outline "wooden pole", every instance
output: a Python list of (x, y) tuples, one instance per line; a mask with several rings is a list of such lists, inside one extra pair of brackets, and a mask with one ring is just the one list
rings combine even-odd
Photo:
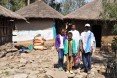
[(31, 4), (30, 3), (30, 0), (27, 0), (27, 5)]

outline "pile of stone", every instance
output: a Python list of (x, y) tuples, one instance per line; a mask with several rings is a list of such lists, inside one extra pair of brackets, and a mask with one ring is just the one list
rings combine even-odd
[(1, 46), (0, 47), (0, 58), (7, 56), (11, 56), (16, 55), (18, 50), (14, 47), (12, 43), (7, 43)]

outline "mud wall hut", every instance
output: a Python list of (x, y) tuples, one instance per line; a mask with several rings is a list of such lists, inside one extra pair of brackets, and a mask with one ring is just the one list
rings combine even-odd
[(58, 12), (51, 7), (41, 0), (37, 0), (37, 1), (25, 7), (24, 7), (17, 11), (15, 12), (26, 18), (28, 22), (27, 23), (22, 21), (17, 21), (16, 26), (17, 30), (15, 31), (14, 32), (15, 35), (17, 32), (17, 36), (13, 39), (15, 39), (15, 41), (25, 41), (32, 40), (37, 34), (41, 34), (46, 40), (50, 40), (53, 39), (56, 32), (57, 31), (53, 31), (53, 28), (54, 30), (56, 26), (57, 28), (57, 24), (59, 21), (57, 20), (62, 20), (63, 16), (63, 15)]
[(105, 26), (103, 18), (101, 14), (103, 13), (103, 9), (102, 0), (93, 0), (92, 2), (88, 3), (82, 7), (71, 13), (65, 16), (64, 18), (66, 22), (71, 22), (76, 25), (78, 30), (81, 32), (84, 30), (84, 25), (87, 23), (91, 24), (92, 28), (91, 26), (91, 29), (94, 34), (96, 38), (97, 47), (101, 47), (102, 43), (104, 44), (108, 44), (108, 43), (110, 44), (112, 40), (115, 35), (112, 34), (113, 23), (115, 23), (110, 21), (112, 20), (108, 20), (108, 22), (109, 22), (105, 28), (104, 24)]
[(15, 25), (15, 20), (20, 19), (18, 20), (22, 19), (20, 20), (25, 20), (25, 18), (7, 9), (1, 6), (0, 7), (0, 45), (2, 45), (9, 42), (12, 42), (12, 35), (13, 37), (12, 32)]

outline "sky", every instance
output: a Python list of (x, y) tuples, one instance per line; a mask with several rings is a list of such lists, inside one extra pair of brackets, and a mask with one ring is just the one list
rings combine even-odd
[[(56, 2), (60, 3), (62, 0), (56, 0)], [(86, 0), (86, 2), (90, 2), (92, 0)]]

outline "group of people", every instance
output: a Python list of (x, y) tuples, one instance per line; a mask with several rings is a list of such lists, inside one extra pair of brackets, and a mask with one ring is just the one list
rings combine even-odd
[(70, 73), (73, 74), (72, 68), (76, 66), (75, 65), (74, 63), (76, 59), (74, 58), (81, 55), (79, 54), (82, 54), (82, 59), (84, 68), (84, 72), (89, 72), (91, 70), (91, 66), (92, 54), (95, 50), (96, 44), (95, 38), (93, 32), (90, 31), (91, 26), (89, 25), (91, 24), (85, 24), (85, 29), (80, 35), (79, 31), (76, 30), (76, 26), (75, 25), (71, 25), (71, 30), (66, 33), (66, 29), (62, 29), (60, 30), (60, 34), (57, 35), (55, 41), (55, 46), (58, 53), (58, 60), (59, 70), (63, 71), (61, 70), (63, 70), (64, 63), (63, 65), (64, 60), (64, 56), (66, 56), (66, 73)]

